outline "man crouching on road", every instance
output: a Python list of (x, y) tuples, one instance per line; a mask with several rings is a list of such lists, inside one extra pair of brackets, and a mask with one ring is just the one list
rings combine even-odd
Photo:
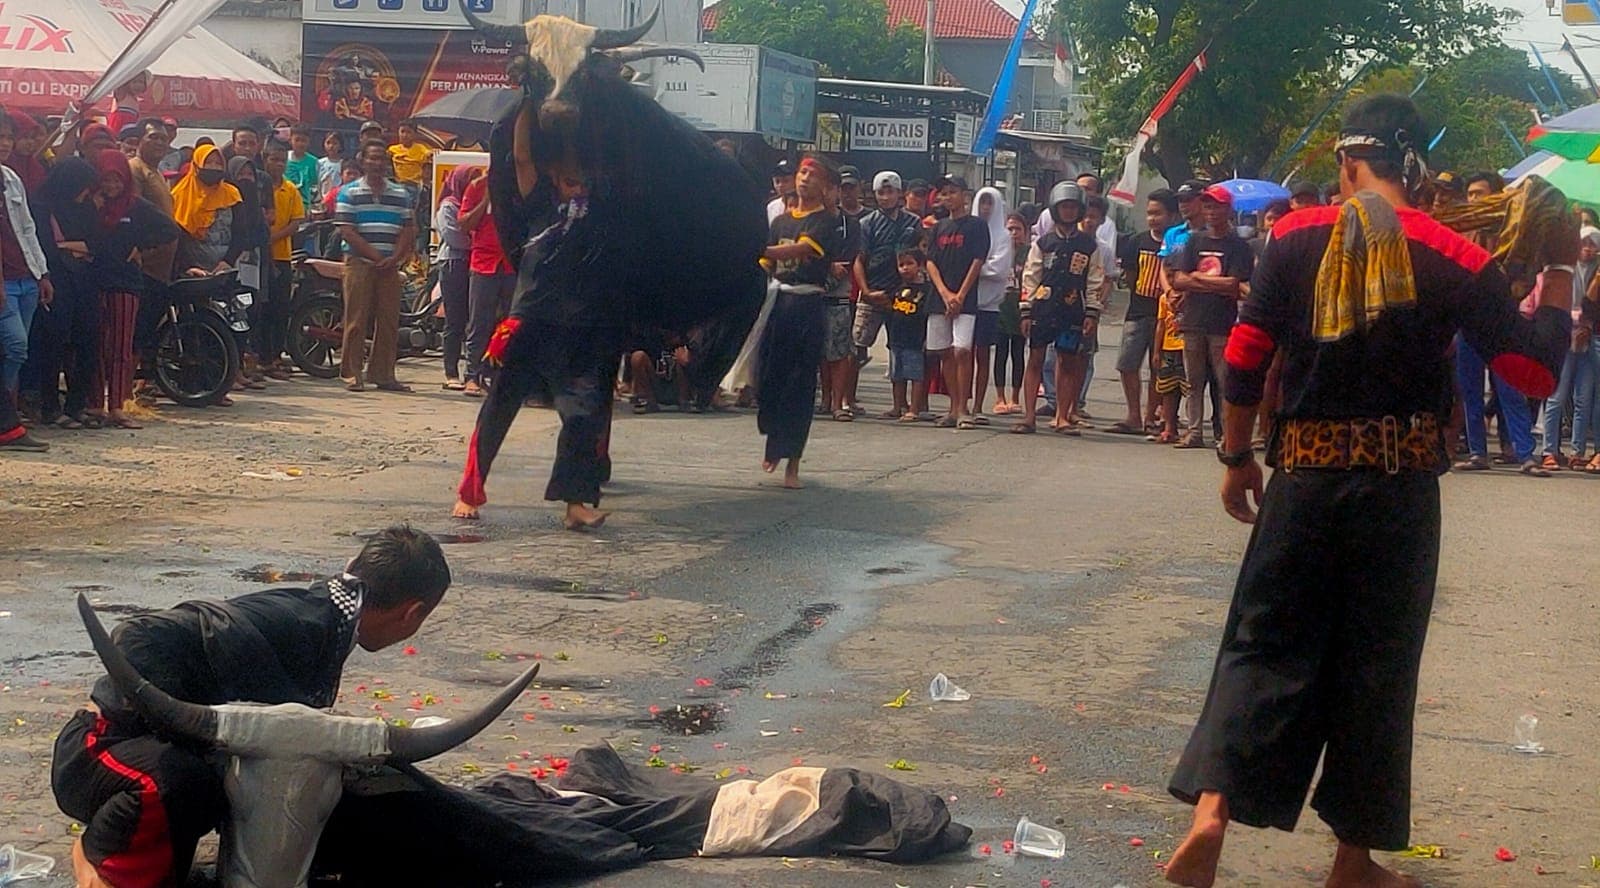
[[(344, 662), (356, 645), (374, 652), (412, 637), (444, 595), (452, 577), (439, 544), (430, 535), (400, 524), (372, 536), (342, 574), (303, 588), (278, 588), (251, 593), (224, 601), (189, 601), (162, 612), (133, 617), (116, 628), (113, 640), (144, 678), (180, 700), (205, 705), (244, 702), (268, 704), (295, 703), (322, 709), (334, 703)], [(61, 810), (86, 826), (72, 848), (74, 872), (79, 888), (152, 888), (185, 883), (199, 839), (217, 827), (227, 814), (223, 778), (217, 763), (195, 748), (156, 737), (107, 676), (94, 684), (90, 703), (71, 718), (56, 740), (51, 786)]]

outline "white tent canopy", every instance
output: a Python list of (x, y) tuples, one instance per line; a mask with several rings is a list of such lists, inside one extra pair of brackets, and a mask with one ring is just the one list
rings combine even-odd
[[(155, 13), (159, 0), (3, 0), (0, 4), (0, 106), (39, 115), (64, 113), (69, 102), (81, 100)], [(184, 123), (239, 120), (253, 115), (298, 117), (300, 88), (241, 53), (201, 27), (193, 27), (150, 64), (151, 86), (141, 101), (141, 113), (173, 117)]]

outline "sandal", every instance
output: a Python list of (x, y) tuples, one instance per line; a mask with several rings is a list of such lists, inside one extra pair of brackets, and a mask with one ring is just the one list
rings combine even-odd
[(126, 416), (121, 416), (117, 417), (109, 417), (107, 422), (119, 429), (130, 430), (139, 430), (144, 428), (141, 424)]
[(1168, 445), (1175, 443), (1176, 435), (1170, 432), (1162, 431), (1153, 439), (1158, 443)]
[(1037, 433), (1037, 429), (1034, 424), (1022, 422), (1018, 422), (1010, 427), (1010, 434), (1029, 435)]
[(1057, 434), (1070, 437), (1082, 437), (1082, 431), (1075, 425), (1070, 423), (1053, 429)]
[(359, 382), (351, 382), (346, 385), (347, 391), (354, 392), (361, 392), (365, 391), (365, 386)]
[(974, 430), (978, 427), (975, 421), (970, 418), (963, 418), (957, 422), (955, 427), (959, 430)]
[(54, 420), (54, 424), (59, 428), (65, 430), (79, 430), (84, 428), (84, 423), (77, 419), (67, 414), (63, 414)]
[(408, 385), (395, 381), (376, 384), (375, 388), (380, 391), (395, 393), (412, 393), (413, 389)]
[(1551, 454), (1546, 454), (1543, 458), (1541, 465), (1543, 469), (1550, 470), (1559, 470), (1563, 468), (1561, 461), (1558, 456)]
[(1136, 428), (1123, 421), (1119, 421), (1109, 426), (1107, 430), (1110, 434), (1125, 435), (1141, 435), (1146, 433), (1145, 430)]
[(934, 421), (935, 428), (948, 429), (956, 428), (958, 424), (956, 419), (950, 415), (945, 415)]
[(465, 387), (465, 384), (459, 380), (449, 379), (442, 386), (443, 390), (454, 391), (463, 391)]
[(102, 417), (92, 414), (85, 413), (76, 417), (84, 429), (96, 430), (104, 428), (106, 422)]
[(987, 416), (980, 414), (975, 414), (970, 417), (973, 423), (979, 426), (990, 426), (990, 421)]
[(1173, 446), (1177, 449), (1204, 449), (1205, 446), (1203, 437), (1199, 435), (1190, 434), (1185, 436)]
[(896, 409), (892, 409), (879, 414), (879, 419), (892, 420), (900, 420), (905, 414), (905, 412)]
[(1579, 472), (1584, 471), (1590, 460), (1582, 455), (1574, 455), (1570, 460), (1567, 466), (1568, 469)]
[(923, 421), (916, 413), (908, 412), (898, 417), (897, 422), (908, 424), (913, 424)]
[(1546, 469), (1538, 462), (1531, 458), (1521, 464), (1520, 471), (1521, 475), (1538, 478), (1547, 478), (1551, 477), (1551, 472)]
[(837, 422), (853, 422), (854, 416), (848, 409), (841, 409), (832, 414), (833, 420)]
[(1492, 468), (1485, 457), (1478, 455), (1472, 455), (1465, 459), (1457, 462), (1452, 467), (1452, 471), (1467, 472), (1486, 471)]
[(1597, 453), (1595, 457), (1587, 464), (1583, 470), (1587, 474), (1600, 475), (1600, 453)]

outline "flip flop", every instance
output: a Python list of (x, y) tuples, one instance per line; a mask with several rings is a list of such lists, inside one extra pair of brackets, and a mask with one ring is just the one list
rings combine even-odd
[(1142, 435), (1147, 433), (1142, 429), (1136, 429), (1124, 422), (1120, 421), (1109, 426), (1107, 430), (1109, 433), (1121, 435)]
[(442, 387), (443, 389), (451, 391), (463, 391), (465, 386), (463, 382), (456, 380), (445, 381)]
[(85, 428), (84, 423), (66, 414), (63, 414), (53, 422), (57, 427), (64, 430), (79, 430)]
[(988, 417), (980, 414), (975, 414), (970, 418), (971, 422), (978, 426), (990, 426), (990, 421)]
[(977, 424), (970, 418), (963, 418), (956, 423), (956, 428), (959, 430), (974, 430), (977, 428)]
[(397, 382), (387, 382), (378, 384), (374, 387), (380, 391), (396, 393), (410, 393), (414, 390), (410, 386)]
[(1037, 434), (1037, 429), (1035, 425), (1020, 422), (1011, 426), (1009, 431), (1013, 434), (1026, 435)]
[(954, 417), (944, 416), (936, 420), (934, 424), (936, 428), (947, 429), (957, 428), (958, 423)]

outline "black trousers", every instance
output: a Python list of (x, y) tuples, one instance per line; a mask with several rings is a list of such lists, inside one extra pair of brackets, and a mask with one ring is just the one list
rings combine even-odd
[[(58, 283), (55, 297), (48, 309), (42, 307), (36, 314), (30, 334), (29, 364), (37, 366), (41, 417), (48, 421), (64, 413), (74, 417), (86, 410), (98, 362), (100, 347), (100, 301), (98, 292), (64, 287)], [(60, 387), (64, 372), (67, 392), (64, 407), (61, 400)]]
[(86, 825), (82, 837), (86, 857), (110, 883), (129, 888), (154, 888), (185, 883), (199, 839), (219, 825), (228, 807), (219, 769), (197, 752), (147, 735), (120, 735), (114, 726), (91, 712), (79, 711), (70, 718), (56, 741), (52, 765), (51, 786), (61, 811)]
[(826, 328), (826, 310), (822, 296), (779, 292), (772, 307), (760, 348), (758, 430), (766, 437), (765, 460), (770, 462), (802, 456), (810, 431)]
[(602, 484), (609, 478), (609, 435), (615, 387), (613, 383), (622, 347), (622, 330), (609, 328), (578, 328), (525, 322), (512, 334), (478, 416), (457, 497), (474, 506), (486, 502), (484, 487), (493, 461), (517, 413), (530, 395), (537, 395), (554, 406), (563, 422), (545, 500), (599, 504)]
[(465, 332), (468, 321), (469, 264), (466, 258), (445, 260), (442, 264), (439, 280), (445, 319), (445, 328), (443, 338), (443, 362), (446, 378), (450, 380), (459, 380)]
[(1173, 795), (1193, 804), (1204, 790), (1223, 793), (1234, 820), (1257, 827), (1294, 829), (1320, 757), (1323, 771), (1311, 805), (1342, 841), (1378, 851), (1408, 848), (1412, 733), (1418, 671), (1436, 586), (1441, 510), (1436, 477), (1419, 472), (1388, 476), (1375, 470), (1276, 472), (1271, 479), (1238, 578), (1205, 706), (1169, 786)]
[(992, 378), (996, 387), (1004, 385), (1007, 375), (1008, 364), (1011, 370), (1010, 379), (1010, 386), (1015, 389), (1021, 389), (1025, 369), (1027, 338), (1019, 334), (1003, 334), (999, 338), (994, 354)]
[(254, 336), (260, 361), (265, 365), (282, 359), (287, 339), (287, 326), (291, 305), (293, 277), (293, 265), (288, 261), (270, 260), (263, 269), (266, 285), (258, 299), (258, 310), (252, 318)]

